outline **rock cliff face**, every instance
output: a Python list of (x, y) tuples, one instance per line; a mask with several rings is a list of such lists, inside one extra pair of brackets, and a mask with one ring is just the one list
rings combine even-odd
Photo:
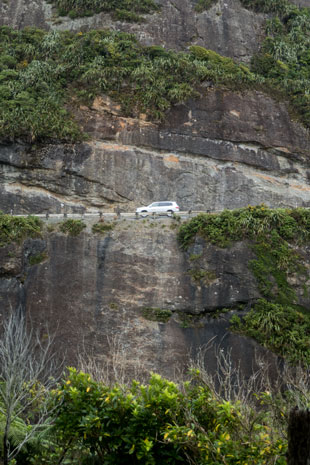
[[(75, 117), (90, 138), (82, 144), (62, 144), (58, 142), (35, 146), (18, 141), (0, 145), (0, 209), (5, 212), (24, 213), (60, 212), (62, 203), (68, 212), (112, 210), (118, 205), (125, 211), (132, 211), (139, 205), (166, 198), (176, 200), (182, 209), (219, 210), (263, 203), (271, 206), (310, 207), (310, 133), (292, 118), (286, 105), (261, 92), (216, 89), (208, 83), (200, 90), (200, 97), (174, 107), (161, 124), (149, 123), (142, 114), (136, 119), (124, 117), (116, 104), (106, 97), (97, 98), (91, 107), (75, 108)], [(103, 359), (113, 347), (120, 347), (132, 367), (142, 358), (147, 367), (168, 374), (178, 365), (183, 366), (191, 350), (195, 351), (214, 337), (226, 347), (233, 347), (233, 354), (248, 369), (258, 347), (253, 341), (228, 331), (229, 313), (215, 320), (212, 314), (218, 309), (231, 308), (234, 312), (240, 303), (248, 305), (260, 296), (257, 284), (247, 265), (254, 255), (249, 244), (240, 242), (225, 250), (197, 241), (186, 254), (180, 250), (169, 219), (153, 223), (147, 220), (118, 223), (111, 235), (101, 238), (88, 231), (73, 239), (60, 233), (47, 233), (39, 240), (26, 240), (23, 245), (0, 248), (0, 301), (2, 314), (21, 304), (40, 328), (47, 321), (51, 332), (56, 331), (61, 350), (66, 350), (69, 361), (74, 361), (78, 352), (84, 348)], [(0, 23), (20, 28), (31, 25), (44, 28), (79, 31), (95, 28), (111, 28), (134, 33), (143, 44), (160, 45), (182, 51), (192, 44), (200, 45), (240, 61), (248, 62), (261, 43), (265, 16), (243, 9), (238, 0), (220, 0), (208, 11), (197, 13), (191, 0), (162, 0), (159, 13), (146, 16), (143, 24), (115, 22), (106, 13), (74, 20), (56, 17), (51, 5), (41, 0), (0, 1)], [(201, 254), (207, 280), (194, 281), (190, 254)], [(165, 323), (146, 319), (145, 309), (171, 310), (173, 316)], [(303, 283), (295, 282), (299, 303), (309, 309), (310, 301), (302, 292)], [(44, 251), (48, 254), (46, 261), (30, 266), (29, 257)]]
[[(228, 321), (237, 305), (248, 303), (260, 296), (256, 281), (246, 265), (254, 257), (249, 244), (240, 242), (227, 249), (208, 246), (201, 240), (194, 243), (186, 253), (181, 251), (177, 242), (173, 219), (151, 220), (120, 220), (109, 235), (102, 237), (93, 234), (89, 230), (77, 237), (71, 237), (57, 232), (45, 233), (42, 239), (29, 239), (22, 245), (0, 249), (0, 290), (2, 313), (17, 305), (24, 307), (38, 327), (45, 331), (47, 321), (50, 332), (57, 332), (57, 345), (61, 352), (66, 351), (67, 361), (73, 363), (84, 349), (102, 359), (106, 357), (114, 344), (119, 344), (125, 353), (128, 366), (143, 361), (144, 366), (171, 375), (174, 369), (185, 366), (190, 354), (195, 354), (200, 346), (207, 343), (213, 338), (224, 347), (233, 347), (233, 356), (249, 369), (255, 352), (265, 353), (254, 341), (230, 332)], [(203, 279), (197, 279), (190, 270), (198, 266), (190, 258), (193, 253), (202, 255), (198, 265), (209, 272)], [(148, 320), (151, 309), (155, 309), (160, 314), (164, 310), (171, 310), (171, 316), (166, 323)], [(31, 257), (44, 252), (45, 259), (41, 264), (31, 265)], [(218, 317), (214, 311), (228, 307), (232, 308), (231, 312)], [(211, 367), (214, 361), (211, 357), (209, 363)]]

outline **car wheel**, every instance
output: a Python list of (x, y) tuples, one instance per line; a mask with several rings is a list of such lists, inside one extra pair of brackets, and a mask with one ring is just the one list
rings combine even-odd
[(174, 212), (172, 210), (168, 210), (167, 213), (168, 216), (172, 216)]
[(148, 211), (145, 210), (141, 211), (140, 215), (142, 216), (140, 217), (147, 217), (148, 215), (147, 216), (147, 212)]

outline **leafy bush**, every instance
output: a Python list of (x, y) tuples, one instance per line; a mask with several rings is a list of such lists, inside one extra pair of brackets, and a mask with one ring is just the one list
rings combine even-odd
[[(109, 387), (95, 381), (88, 375), (71, 368), (68, 376), (54, 393), (54, 402), (57, 407), (54, 411), (55, 430), (62, 443), (67, 463), (71, 463), (70, 456), (78, 446), (83, 451), (86, 460), (88, 454), (88, 463), (100, 463), (114, 465), (132, 464), (151, 465), (162, 463), (174, 465), (188, 463), (211, 464), (246, 464), (265, 465), (270, 464), (285, 465), (286, 442), (276, 431), (270, 428), (270, 417), (262, 412), (259, 417), (248, 411), (252, 419), (250, 429), (242, 419), (246, 409), (240, 402), (233, 403), (218, 398), (208, 387), (199, 382), (199, 371), (191, 382), (184, 383), (181, 387), (155, 374), (151, 376), (149, 383), (145, 385), (134, 380), (130, 386), (116, 385)], [(39, 456), (36, 463), (42, 463)]]
[(12, 242), (21, 242), (24, 238), (29, 237), (37, 237), (41, 235), (42, 223), (37, 217), (27, 216), (29, 217), (17, 217), (1, 213), (0, 211), (0, 248)]
[(207, 283), (215, 279), (216, 277), (214, 272), (212, 271), (206, 270), (202, 268), (193, 268), (189, 270), (188, 273), (192, 278), (194, 281), (198, 283), (202, 281), (205, 283)]
[(77, 236), (82, 232), (85, 227), (86, 229), (86, 224), (79, 220), (71, 219), (67, 219), (69, 220), (66, 220), (61, 223), (59, 228), (61, 232), (68, 234), (72, 236)]

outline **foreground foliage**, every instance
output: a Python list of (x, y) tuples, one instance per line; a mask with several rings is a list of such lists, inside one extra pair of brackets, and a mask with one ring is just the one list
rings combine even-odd
[(49, 464), (56, 463), (62, 453), (66, 463), (96, 464), (122, 465), (126, 463), (146, 465), (191, 463), (199, 465), (222, 464), (285, 464), (286, 440), (271, 429), (271, 421), (267, 414), (263, 414), (253, 420), (252, 428), (248, 428), (244, 421), (245, 410), (240, 402), (230, 402), (217, 398), (210, 388), (199, 381), (199, 372), (195, 371), (193, 380), (179, 385), (153, 374), (147, 385), (134, 381), (128, 386), (119, 385), (107, 386), (92, 379), (89, 375), (71, 368), (68, 376), (53, 394), (54, 402), (57, 407), (54, 416), (55, 426), (53, 447), (49, 444), (45, 453), (43, 447), (33, 459), (35, 463)]
[(38, 436), (41, 432), (46, 430), (51, 422), (51, 409), (49, 405), (49, 392), (56, 384), (56, 379), (52, 376), (61, 366), (55, 362), (55, 358), (51, 350), (53, 341), (46, 332), (44, 344), (40, 341), (39, 334), (33, 332), (27, 323), (21, 307), (2, 319), (0, 345), (0, 450), (4, 465), (14, 462), (18, 456), (22, 463), (27, 463), (24, 456), (36, 444)]
[[(210, 354), (208, 347), (202, 348), (185, 377), (177, 383), (152, 373), (144, 382), (128, 379), (127, 384), (110, 381), (106, 383), (95, 380), (91, 375), (73, 368), (68, 369), (58, 383), (52, 375), (59, 372), (60, 365), (56, 364), (49, 342), (43, 346), (38, 338), (33, 338), (19, 312), (8, 319), (0, 344), (1, 371), (0, 379), (0, 456), (5, 465), (60, 465), (121, 465), (128, 463), (135, 465), (183, 464), (206, 465), (286, 465), (287, 425), (290, 411), (295, 406), (306, 410), (310, 405), (310, 386), (308, 372), (300, 366), (293, 370), (283, 363), (271, 382), (268, 366), (254, 360), (252, 375), (243, 376), (238, 365), (233, 364), (229, 353), (215, 347), (214, 355)], [(211, 355), (216, 363), (216, 369), (212, 375), (204, 368)], [(105, 366), (91, 366), (98, 378), (105, 374)], [(139, 373), (145, 379), (145, 371)], [(257, 371), (257, 362), (261, 368)]]

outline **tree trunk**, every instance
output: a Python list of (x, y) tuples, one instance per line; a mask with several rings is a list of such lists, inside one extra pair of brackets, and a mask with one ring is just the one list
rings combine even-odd
[(9, 448), (7, 432), (5, 430), (3, 440), (3, 465), (7, 465), (9, 464), (8, 460)]
[(288, 432), (288, 456), (287, 465), (310, 465), (310, 410), (299, 410), (296, 408), (291, 411), (289, 419)]

